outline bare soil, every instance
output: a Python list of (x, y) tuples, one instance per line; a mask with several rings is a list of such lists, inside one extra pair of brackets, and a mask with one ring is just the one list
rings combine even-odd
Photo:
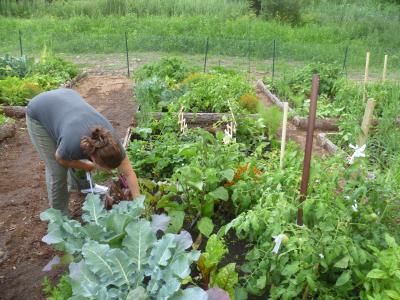
[[(0, 143), (0, 296), (0, 300), (36, 300), (43, 299), (42, 290), (42, 281), (44, 276), (57, 277), (64, 270), (56, 270), (49, 272), (42, 272), (43, 268), (56, 253), (52, 248), (41, 242), (42, 237), (46, 234), (47, 224), (39, 220), (39, 214), (48, 208), (47, 194), (45, 185), (44, 166), (32, 144), (26, 130), (25, 119), (16, 121), (17, 131), (15, 136)], [(96, 76), (90, 75), (77, 83), (73, 88), (79, 92), (84, 98), (111, 122), (121, 138), (125, 135), (126, 129), (131, 123), (133, 114), (136, 109), (132, 99), (132, 82), (123, 76)], [(83, 197), (75, 193), (71, 198), (70, 208), (74, 215), (79, 215)]]

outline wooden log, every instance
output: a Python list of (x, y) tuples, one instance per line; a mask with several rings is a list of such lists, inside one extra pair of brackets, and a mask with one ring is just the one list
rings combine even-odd
[[(328, 118), (324, 119), (317, 119), (316, 121), (315, 128), (318, 129), (328, 131), (338, 131), (339, 129), (338, 125), (337, 124), (337, 120), (333, 118)], [(307, 130), (308, 126), (308, 119), (303, 117), (295, 116), (292, 120), (293, 124), (299, 129), (303, 130)]]
[[(197, 124), (211, 124), (220, 121), (225, 117), (227, 120), (231, 120), (231, 114), (229, 113), (183, 113), (183, 116), (188, 123)], [(159, 112), (151, 112), (149, 113), (145, 113), (146, 115), (157, 120), (161, 119), (167, 113)], [(258, 114), (244, 114), (242, 115), (236, 115), (239, 119), (242, 117), (249, 117), (257, 119), (261, 116)], [(139, 116), (142, 112), (133, 113), (135, 117)], [(172, 113), (172, 115), (176, 116), (179, 114), (177, 113)]]
[(0, 111), (3, 111), (4, 113), (7, 117), (18, 118), (24, 118), (26, 113), (26, 106), (0, 106)]
[(0, 126), (0, 141), (2, 141), (7, 138), (12, 137), (14, 136), (16, 132), (16, 128), (15, 123), (13, 120), (7, 120), (5, 124), (1, 125)]
[[(256, 85), (269, 99), (283, 111), (284, 109), (284, 105), (282, 101), (267, 88), (266, 87), (263, 82), (262, 80), (258, 80)], [(296, 112), (291, 108), (289, 106), (288, 111), (289, 113), (293, 114)]]
[(338, 152), (339, 148), (331, 141), (327, 137), (325, 133), (319, 133), (317, 136), (317, 141), (318, 145), (324, 148), (328, 153), (333, 155), (334, 154)]
[(61, 84), (60, 88), (70, 88), (76, 85), (76, 83), (83, 79), (84, 78), (88, 76), (88, 73), (86, 72), (82, 72), (72, 79), (62, 84)]

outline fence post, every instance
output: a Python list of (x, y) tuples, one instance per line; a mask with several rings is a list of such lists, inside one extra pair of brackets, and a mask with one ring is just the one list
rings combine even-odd
[(300, 192), (300, 205), (298, 209), (297, 220), (297, 225), (303, 226), (303, 210), (301, 204), (305, 201), (307, 194), (308, 184), (310, 173), (310, 168), (311, 158), (313, 143), (313, 137), (315, 125), (316, 117), (316, 113), (318, 93), (320, 79), (319, 75), (314, 74), (312, 81), (312, 89), (311, 93), (309, 113), (308, 120), (308, 127), (306, 139), (305, 153), (304, 157), (302, 178)]
[(368, 80), (369, 68), (370, 56), (370, 52), (367, 52), (366, 57), (365, 71), (364, 78), (364, 83), (363, 98), (363, 102), (365, 103), (367, 96), (367, 86)]
[(129, 57), (128, 40), (128, 34), (126, 30), (125, 33), (125, 42), (126, 54), (127, 70), (128, 78), (130, 78), (130, 70)]
[(276, 51), (276, 41), (274, 38), (273, 43), (273, 55), (272, 70), (272, 82), (274, 81), (275, 73), (275, 67)]
[(17, 30), (19, 31), (19, 40), (20, 52), (21, 58), (23, 55), (23, 50), (22, 41), (22, 37), (21, 30)]
[(250, 75), (251, 71), (251, 67), (250, 58), (251, 44), (250, 37), (248, 40), (248, 72)]
[(288, 102), (284, 102), (284, 109), (282, 127), (281, 145), (280, 160), (280, 169), (283, 169), (283, 163), (285, 150), (286, 140), (287, 126), (288, 108)]
[(388, 55), (386, 55), (385, 54), (384, 59), (383, 71), (382, 78), (383, 83), (386, 79), (387, 71)]
[(345, 50), (345, 53), (343, 63), (343, 69), (342, 69), (345, 73), (347, 78), (347, 62), (348, 54), (349, 46), (347, 46)]
[(209, 41), (209, 37), (207, 37), (206, 42), (205, 51), (204, 66), (204, 73), (206, 72), (207, 60), (208, 55)]
[(365, 109), (361, 127), (361, 133), (358, 140), (358, 146), (360, 147), (366, 144), (370, 126), (372, 121), (374, 108), (376, 103), (373, 99), (369, 99), (368, 101)]

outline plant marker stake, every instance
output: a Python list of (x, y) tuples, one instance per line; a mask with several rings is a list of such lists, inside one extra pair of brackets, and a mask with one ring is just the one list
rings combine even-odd
[(288, 102), (284, 102), (284, 110), (283, 117), (282, 132), (281, 143), (280, 162), (280, 169), (283, 169), (283, 162), (285, 150), (286, 140), (287, 125), (288, 107)]
[[(309, 113), (308, 122), (308, 127), (306, 141), (305, 152), (303, 166), (303, 172), (301, 185), (300, 192), (300, 204), (306, 199), (307, 193), (308, 184), (310, 172), (310, 165), (312, 152), (313, 140), (313, 135), (315, 126), (316, 116), (317, 102), (319, 85), (320, 79), (319, 75), (315, 74), (314, 73), (312, 81), (312, 89), (311, 93)], [(301, 206), (298, 209), (297, 221), (297, 225), (302, 226), (303, 224), (303, 210)]]
[(366, 88), (368, 80), (369, 65), (370, 57), (370, 52), (367, 52), (366, 57), (365, 71), (364, 78), (364, 85), (363, 100), (365, 103), (367, 96), (367, 92)]
[(206, 72), (207, 60), (208, 55), (209, 41), (209, 37), (207, 37), (206, 42), (205, 52), (204, 65), (204, 73)]
[(22, 41), (22, 37), (21, 30), (17, 30), (19, 31), (19, 38), (20, 52), (21, 58), (23, 55), (23, 50)]
[(250, 53), (251, 43), (249, 38), (248, 41), (248, 72), (250, 75), (251, 71), (251, 66), (250, 57)]
[(272, 82), (274, 81), (275, 71), (275, 67), (276, 51), (276, 41), (274, 38), (273, 43), (273, 55), (272, 70)]
[(347, 46), (345, 50), (345, 53), (343, 63), (343, 67), (342, 69), (345, 73), (347, 78), (347, 62), (348, 54), (349, 46)]
[(362, 146), (366, 144), (367, 139), (370, 125), (372, 121), (374, 108), (376, 103), (373, 99), (369, 99), (366, 106), (361, 127), (362, 132), (360, 135), (358, 142), (358, 146)]
[(130, 72), (129, 57), (128, 41), (128, 35), (126, 31), (125, 32), (125, 39), (126, 53), (127, 69), (128, 79), (130, 76)]
[(386, 79), (387, 69), (388, 55), (385, 55), (384, 58), (384, 63), (383, 70), (382, 81), (384, 82)]

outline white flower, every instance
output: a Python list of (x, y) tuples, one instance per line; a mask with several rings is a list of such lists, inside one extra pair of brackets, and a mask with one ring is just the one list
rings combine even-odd
[(350, 200), (350, 196), (346, 195), (344, 197), (345, 200)]
[(347, 160), (349, 164), (353, 164), (355, 160), (355, 158), (364, 157), (366, 156), (364, 152), (366, 148), (366, 144), (360, 147), (357, 145), (355, 146), (351, 144), (350, 143), (349, 147), (355, 150), (352, 156), (348, 157)]
[(324, 255), (321, 253), (320, 252), (319, 257), (322, 259), (324, 259)]
[(279, 234), (278, 236), (273, 236), (275, 244), (274, 249), (273, 247), (272, 253), (277, 254), (279, 251), (282, 241), (282, 240), (284, 236), (283, 234)]
[(353, 211), (356, 212), (358, 212), (358, 206), (356, 202), (353, 202), (355, 203), (351, 206)]

